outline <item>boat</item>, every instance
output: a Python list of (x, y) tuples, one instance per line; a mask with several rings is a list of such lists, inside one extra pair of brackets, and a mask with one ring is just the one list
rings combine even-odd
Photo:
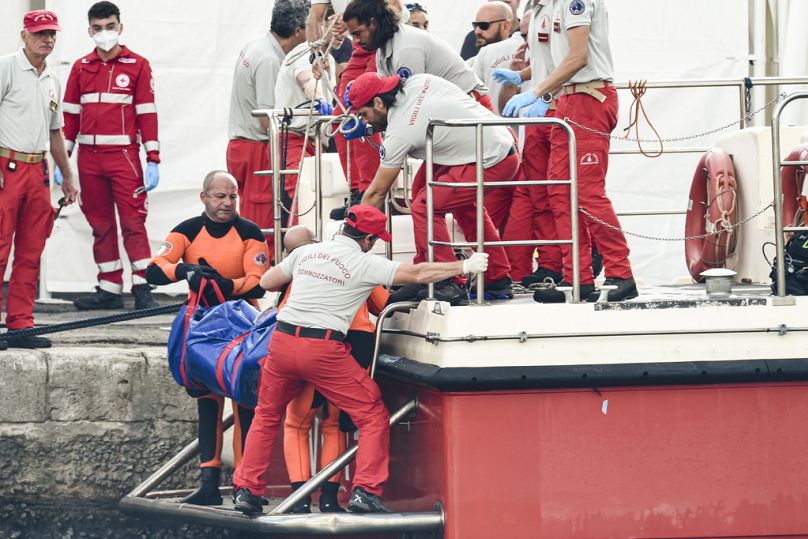
[[(808, 434), (804, 428), (808, 399), (808, 297), (784, 294), (785, 238), (803, 228), (784, 219), (781, 178), (783, 169), (808, 166), (808, 162), (784, 159), (795, 146), (808, 141), (808, 128), (780, 126), (783, 109), (808, 95), (806, 91), (777, 98), (770, 127), (745, 127), (721, 137), (714, 143), (732, 158), (737, 186), (737, 246), (722, 263), (735, 277), (730, 289), (729, 279), (642, 287), (638, 299), (617, 303), (580, 301), (577, 277), (564, 304), (537, 305), (527, 293), (508, 301), (478, 301), (463, 307), (431, 300), (392, 304), (379, 316), (373, 373), (391, 413), (391, 465), (385, 500), (396, 513), (381, 515), (331, 514), (291, 515), (285, 512), (300, 498), (354, 458), (356, 445), (291, 495), (281, 459), (274, 460), (265, 514), (250, 519), (225, 506), (209, 509), (175, 502), (188, 491), (159, 491), (160, 483), (195, 456), (195, 441), (120, 501), (123, 512), (267, 534), (470, 538), (745, 537), (808, 537), (808, 468), (805, 464)], [(305, 163), (299, 207), (313, 203), (312, 226), (321, 238), (336, 226), (321, 218), (343, 195), (331, 179), (339, 175), (336, 163), (319, 153)], [(411, 255), (405, 205), (406, 175), (388, 203), (388, 213), (394, 240), (385, 255), (405, 259)], [(758, 256), (763, 242), (774, 243), (779, 272), (774, 294), (769, 283), (770, 266)], [(256, 111), (269, 118), (272, 135), (277, 142), (282, 111)], [(706, 86), (705, 80), (650, 84), (651, 88)], [(754, 84), (771, 85), (807, 82), (763, 77)], [(710, 81), (715, 86), (744, 85), (744, 80)], [(454, 246), (462, 250), (470, 245), (457, 236)], [(459, 120), (444, 122), (465, 129), (470, 123)], [(331, 119), (320, 118), (318, 129)]]

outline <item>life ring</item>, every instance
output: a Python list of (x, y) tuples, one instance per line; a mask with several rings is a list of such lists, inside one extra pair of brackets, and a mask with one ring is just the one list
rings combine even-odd
[[(783, 196), (783, 223), (787, 226), (797, 226), (805, 223), (805, 212), (808, 207), (803, 191), (804, 182), (808, 166), (783, 166), (781, 170), (781, 181)], [(795, 148), (787, 157), (785, 161), (808, 161), (808, 143), (803, 143)]]
[[(691, 186), (685, 225), (685, 253), (688, 270), (694, 280), (701, 283), (705, 278), (700, 275), (705, 270), (725, 267), (726, 260), (735, 252), (737, 237), (733, 228), (736, 224), (737, 190), (734, 167), (730, 156), (721, 148), (713, 148), (702, 156), (694, 174)], [(716, 233), (705, 237), (696, 237), (709, 233)]]

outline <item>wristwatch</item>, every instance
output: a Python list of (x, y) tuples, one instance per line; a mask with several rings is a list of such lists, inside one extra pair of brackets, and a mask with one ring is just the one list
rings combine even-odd
[(551, 103), (553, 99), (553, 96), (550, 92), (543, 94), (540, 99), (546, 103)]

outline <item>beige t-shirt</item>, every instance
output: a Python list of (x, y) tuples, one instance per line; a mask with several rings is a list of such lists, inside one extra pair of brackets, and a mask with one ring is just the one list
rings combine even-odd
[(278, 313), (278, 320), (302, 326), (336, 330), (346, 334), (357, 312), (377, 285), (391, 286), (400, 264), (378, 255), (362, 252), (356, 241), (343, 235), (338, 235), (331, 241), (307, 245), (296, 249), (277, 266), (283, 273), (292, 279), (293, 285), (285, 307)]
[(61, 100), (61, 85), (55, 73), (46, 65), (40, 76), (21, 48), (15, 53), (0, 57), (0, 147), (25, 153), (41, 153), (49, 150), (50, 131), (63, 128), (64, 122)]
[(553, 33), (553, 22), (556, 0), (539, 0), (532, 6), (532, 16), (529, 27), (528, 39), (527, 39), (532, 76), (530, 85), (534, 86), (544, 81), (555, 68), (552, 57), (550, 42), (551, 38), (558, 35)]
[(237, 138), (244, 138), (257, 141), (268, 141), (268, 134), (261, 126), (260, 120), (252, 115), (253, 109), (275, 109), (275, 93), (276, 77), (285, 54), (277, 40), (271, 33), (267, 32), (250, 40), (241, 51), (234, 70), (229, 117), (228, 136), (231, 140)]
[(604, 0), (559, 0), (556, 4), (554, 19), (553, 35), (550, 41), (553, 63), (558, 66), (569, 53), (568, 30), (580, 26), (590, 26), (590, 32), (588, 46), (588, 64), (574, 75), (565, 85), (588, 82), (594, 80), (603, 80), (614, 81), (614, 71), (612, 57), (608, 37), (609, 30), (607, 9)]

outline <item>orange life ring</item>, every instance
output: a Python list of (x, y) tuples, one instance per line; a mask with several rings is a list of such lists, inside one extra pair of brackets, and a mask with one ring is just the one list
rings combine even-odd
[[(783, 221), (786, 226), (793, 226), (799, 223), (805, 223), (804, 213), (808, 207), (805, 197), (802, 193), (806, 172), (808, 172), (808, 166), (784, 166), (781, 170), (781, 182), (783, 194)], [(795, 148), (787, 157), (785, 161), (808, 161), (808, 143), (803, 143)]]
[(736, 224), (737, 187), (733, 163), (729, 155), (721, 148), (713, 148), (702, 156), (694, 174), (689, 195), (688, 209), (686, 215), (685, 234), (688, 238), (714, 232), (719, 232), (703, 238), (692, 238), (685, 241), (686, 264), (693, 279), (699, 282), (704, 280), (700, 273), (706, 270), (724, 267), (728, 257), (735, 253), (737, 238), (734, 229), (726, 230)]

